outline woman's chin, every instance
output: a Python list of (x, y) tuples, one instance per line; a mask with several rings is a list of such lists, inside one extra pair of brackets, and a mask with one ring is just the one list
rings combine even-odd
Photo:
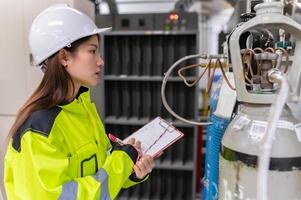
[(97, 80), (92, 82), (91, 81), (88, 85), (87, 83), (87, 86), (92, 87), (98, 85), (98, 83), (101, 81)]

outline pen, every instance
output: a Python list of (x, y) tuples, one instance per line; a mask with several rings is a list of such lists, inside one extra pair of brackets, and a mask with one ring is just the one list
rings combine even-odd
[(117, 137), (110, 133), (109, 132), (108, 136), (111, 141), (115, 143), (117, 143), (121, 145), (124, 145), (123, 141)]

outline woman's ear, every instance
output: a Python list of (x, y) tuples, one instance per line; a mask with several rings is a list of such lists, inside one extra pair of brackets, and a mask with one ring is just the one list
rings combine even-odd
[(68, 61), (70, 60), (71, 53), (65, 50), (66, 49), (61, 49), (58, 54), (59, 58), (59, 60), (60, 64), (64, 66), (65, 67), (69, 66), (68, 65)]

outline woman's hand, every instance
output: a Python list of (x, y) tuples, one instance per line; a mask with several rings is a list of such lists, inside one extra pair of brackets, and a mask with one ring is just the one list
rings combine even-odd
[(135, 172), (137, 178), (142, 179), (148, 174), (150, 173), (155, 166), (154, 160), (151, 156), (147, 155), (143, 155), (136, 163), (133, 168)]
[(138, 158), (137, 161), (141, 155), (141, 142), (139, 141), (135, 141), (135, 138), (131, 138), (128, 140), (128, 144), (132, 145), (137, 151), (138, 153)]
[(133, 145), (138, 152), (138, 159), (133, 168), (137, 178), (142, 179), (148, 174), (152, 171), (155, 166), (154, 160), (151, 156), (147, 155), (145, 155), (141, 156), (141, 142), (139, 141), (135, 141), (135, 138), (130, 138), (128, 142), (128, 144), (129, 144)]

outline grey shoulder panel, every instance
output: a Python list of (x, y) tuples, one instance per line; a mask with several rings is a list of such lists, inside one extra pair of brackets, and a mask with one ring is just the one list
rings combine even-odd
[(55, 120), (58, 114), (60, 113), (61, 109), (60, 107), (53, 107), (53, 108), (42, 110), (37, 111), (31, 114), (27, 119), (20, 127), (14, 135), (13, 138), (12, 145), (15, 150), (20, 152), (21, 150), (21, 139), (24, 133), (29, 130), (42, 135), (46, 137), (50, 136), (49, 135)]

